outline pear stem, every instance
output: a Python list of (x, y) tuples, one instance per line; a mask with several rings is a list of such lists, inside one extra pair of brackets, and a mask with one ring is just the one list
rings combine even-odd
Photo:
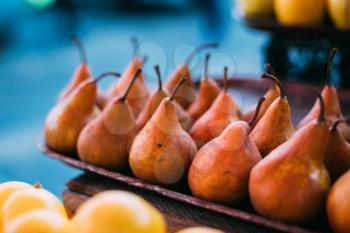
[(273, 76), (277, 77), (276, 73), (271, 64), (269, 63), (267, 63), (263, 66), (265, 66), (265, 68), (269, 74), (273, 75)]
[(252, 118), (251, 119), (248, 124), (249, 124), (251, 128), (253, 124), (254, 123), (258, 116), (262, 105), (265, 100), (265, 97), (261, 97), (258, 102), (257, 107), (256, 105), (256, 110)]
[(183, 77), (177, 84), (173, 90), (170, 96), (169, 100), (172, 101), (174, 98), (176, 94), (180, 87), (187, 79), (186, 77)]
[(158, 64), (154, 66), (154, 69), (157, 75), (158, 81), (158, 91), (161, 91), (162, 89), (162, 85), (161, 74), (160, 69)]
[(336, 132), (337, 130), (338, 125), (341, 123), (350, 123), (350, 118), (342, 118), (344, 119), (340, 119), (335, 122), (332, 127), (330, 131), (332, 132)]
[(119, 78), (121, 75), (120, 73), (114, 72), (110, 71), (112, 72), (106, 72), (101, 74), (96, 78), (92, 81), (96, 83), (99, 81), (104, 78), (108, 76), (112, 76), (117, 77)]
[(133, 50), (133, 58), (137, 57), (139, 54), (139, 50), (138, 50), (140, 45), (137, 37), (133, 36), (130, 38), (132, 44)]
[(208, 67), (211, 54), (210, 56), (210, 54), (206, 54), (205, 58), (204, 71), (204, 79), (207, 80), (208, 80)]
[(228, 87), (228, 67), (225, 66), (224, 69), (224, 87), (223, 88), (225, 93), (227, 93)]
[(134, 75), (130, 83), (127, 88), (127, 89), (124, 94), (120, 99), (120, 100), (124, 102), (127, 98), (128, 95), (134, 83), (139, 76), (142, 72), (142, 69), (138, 69)]
[(262, 76), (263, 79), (267, 79), (271, 80), (278, 85), (280, 92), (280, 97), (283, 99), (287, 98), (286, 97), (284, 90), (281, 83), (275, 76), (265, 73)]
[(330, 53), (328, 60), (327, 67), (326, 80), (326, 84), (327, 86), (331, 86), (332, 85), (331, 80), (331, 69), (334, 58), (338, 50), (337, 48), (333, 48)]
[(86, 52), (82, 43), (79, 39), (79, 38), (74, 35), (71, 35), (71, 40), (75, 45), (78, 49), (80, 56), (81, 61), (83, 64), (87, 64), (88, 61), (87, 60)]
[(220, 45), (217, 43), (205, 43), (207, 44), (203, 44), (194, 49), (194, 51), (192, 51), (190, 55), (189, 55), (185, 61), (185, 64), (189, 65), (193, 59), (197, 54), (198, 53), (202, 51), (203, 50), (211, 48), (216, 48)]
[(315, 90), (314, 91), (316, 94), (319, 100), (320, 107), (320, 111), (318, 119), (318, 123), (321, 123), (325, 121), (325, 114), (324, 101), (322, 96), (319, 91)]

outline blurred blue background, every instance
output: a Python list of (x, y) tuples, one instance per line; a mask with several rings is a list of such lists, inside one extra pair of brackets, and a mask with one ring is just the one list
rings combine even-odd
[[(64, 183), (82, 172), (42, 156), (36, 146), (36, 141), (41, 133), (46, 114), (55, 103), (58, 93), (68, 81), (79, 60), (78, 52), (69, 39), (69, 35), (74, 33), (82, 40), (86, 48), (90, 65), (95, 75), (108, 70), (122, 71), (132, 57), (132, 48), (129, 40), (134, 34), (141, 42), (141, 53), (149, 55), (149, 60), (145, 68), (149, 85), (152, 87), (156, 84), (152, 68), (155, 63), (161, 64), (164, 79), (173, 68), (185, 58), (194, 46), (204, 42), (213, 41), (220, 41), (220, 49), (214, 52), (210, 65), (210, 72), (221, 76), (223, 64), (229, 65), (231, 72), (240, 76), (257, 77), (262, 67), (262, 49), (267, 40), (266, 34), (249, 30), (233, 19), (234, 1), (222, 0), (167, 0), (108, 0), (102, 1), (84, 0), (4, 0), (0, 3), (0, 132), (0, 181), (19, 180), (33, 183), (39, 181), (44, 187), (58, 195), (64, 190)], [(199, 77), (201, 73), (201, 59), (197, 59), (193, 68), (195, 76)], [(103, 83), (104, 87), (109, 83)]]

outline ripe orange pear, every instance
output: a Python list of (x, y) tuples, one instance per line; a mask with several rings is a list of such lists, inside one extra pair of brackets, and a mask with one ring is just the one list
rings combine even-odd
[[(113, 101), (116, 97), (120, 97), (127, 89), (134, 75), (138, 69), (142, 68), (146, 58), (141, 59), (138, 55), (139, 44), (135, 38), (132, 38), (133, 43), (134, 47), (134, 56), (132, 60), (128, 66), (124, 71), (119, 81), (113, 85), (107, 90), (106, 95), (106, 101), (103, 107), (106, 107), (109, 102)], [(139, 117), (138, 116), (144, 107), (149, 97), (149, 92), (146, 85), (144, 81), (144, 76), (142, 72), (140, 76), (136, 81), (133, 86), (128, 96), (127, 100), (134, 113), (135, 117)]]
[(96, 116), (94, 109), (97, 97), (97, 82), (107, 76), (111, 75), (119, 77), (118, 73), (109, 72), (101, 75), (93, 80), (87, 80), (82, 83), (66, 98), (60, 102), (57, 103), (55, 107), (53, 107), (47, 116), (45, 123), (45, 138), (47, 146), (56, 151), (68, 154), (74, 154), (76, 151), (78, 137), (81, 131), (88, 122)]
[(281, 84), (278, 79), (273, 76), (266, 74), (265, 73), (262, 77), (266, 79), (269, 79), (278, 84), (280, 92), (280, 97), (275, 99), (250, 134), (251, 140), (255, 143), (261, 154), (264, 157), (269, 154), (272, 150), (276, 148), (280, 145), (288, 140), (294, 133), (294, 129), (292, 124), (291, 113), (289, 103)]
[(333, 181), (335, 181), (348, 170), (350, 169), (350, 145), (344, 138), (337, 128), (338, 128), (340, 124), (345, 122), (349, 122), (349, 119), (340, 119), (334, 123), (330, 130), (330, 135), (328, 144), (327, 149), (325, 155), (325, 164), (330, 175)]
[(205, 49), (211, 48), (215, 48), (219, 45), (216, 43), (207, 43), (209, 44), (204, 44), (198, 47), (189, 55), (184, 64), (179, 65), (175, 70), (169, 77), (165, 86), (168, 91), (172, 91), (178, 83), (183, 77), (186, 77), (186, 81), (181, 87), (176, 94), (175, 99), (185, 110), (196, 100), (197, 95), (194, 84), (191, 77), (190, 69), (189, 65), (195, 56), (200, 52)]
[[(327, 68), (326, 85), (323, 90), (322, 94), (325, 104), (325, 116), (329, 124), (332, 124), (340, 118), (344, 117), (343, 116), (340, 105), (336, 88), (332, 84), (330, 75), (332, 63), (337, 51), (336, 47), (331, 51), (330, 55)], [(320, 111), (319, 104), (317, 100), (313, 107), (310, 111), (298, 124), (297, 129), (299, 129), (306, 125), (311, 121), (317, 118)], [(339, 125), (338, 129), (343, 135), (346, 140), (350, 142), (350, 126), (343, 124)]]
[[(251, 170), (262, 158), (257, 147), (249, 138), (250, 126), (246, 121), (235, 121), (230, 124), (220, 135), (203, 146), (197, 153), (194, 160), (191, 165), (188, 177), (188, 184), (193, 195), (211, 201), (224, 204), (236, 204), (242, 201), (248, 195), (248, 183)], [(257, 114), (264, 99), (262, 96), (257, 107)], [(251, 122), (254, 122), (254, 117)]]
[[(274, 79), (272, 85), (270, 88), (266, 93), (264, 96), (265, 100), (259, 112), (259, 115), (256, 120), (252, 126), (253, 129), (255, 126), (259, 121), (265, 113), (274, 100), (280, 96), (280, 92), (277, 84)], [(247, 121), (247, 122), (251, 119), (255, 112), (256, 106), (257, 105), (253, 105), (247, 112), (241, 116), (242, 120)], [(276, 73), (274, 71), (272, 67), (268, 62), (266, 65), (265, 63), (265, 68), (267, 69), (268, 73), (276, 77)]]
[(331, 189), (328, 195), (327, 202), (327, 210), (328, 220), (334, 232), (339, 233), (348, 233), (350, 228), (350, 210), (349, 212), (350, 206), (350, 169), (345, 174), (338, 179)]
[(136, 121), (130, 106), (127, 101), (127, 97), (132, 87), (136, 80), (140, 75), (142, 71), (140, 68), (134, 75), (126, 91), (123, 96), (118, 97), (107, 105), (101, 114), (87, 125), (82, 131), (78, 140), (78, 152), (79, 156), (82, 161), (112, 170), (120, 170), (128, 168), (128, 147), (136, 135), (137, 131)]
[(252, 169), (249, 182), (249, 192), (251, 201), (254, 208), (259, 214), (276, 220), (295, 223), (305, 222), (314, 219), (323, 210), (330, 184), (330, 178), (323, 161), (325, 151), (327, 146), (329, 135), (328, 125), (325, 118), (322, 96), (318, 93), (320, 101), (321, 109), (318, 119), (314, 120), (298, 131), (287, 141), (275, 149)]
[(227, 91), (228, 87), (227, 83), (228, 75), (228, 69), (226, 66), (224, 69), (224, 88), (214, 102), (210, 108), (196, 121), (190, 131), (190, 134), (195, 141), (198, 147), (199, 148), (214, 138), (220, 135), (222, 132), (231, 122), (239, 120), (239, 108), (234, 100)]
[[(158, 107), (163, 99), (167, 97), (168, 97), (168, 92), (163, 89), (160, 71), (158, 66), (157, 64), (154, 68), (156, 72), (158, 80), (158, 89), (152, 95), (148, 100), (143, 110), (140, 114), (137, 120), (138, 129), (141, 130), (146, 124)], [(176, 106), (176, 108), (178, 119), (183, 128), (187, 131), (190, 129), (193, 123), (193, 120), (187, 113), (178, 103), (174, 102)]]
[(189, 107), (187, 111), (190, 116), (195, 120), (196, 120), (208, 110), (219, 94), (220, 93), (220, 89), (217, 83), (213, 80), (209, 78), (208, 71), (208, 65), (210, 57), (210, 54), (207, 54), (205, 58), (204, 75), (203, 79), (201, 80), (200, 85), (199, 93), (196, 99)]
[(190, 165), (197, 150), (196, 146), (189, 134), (184, 130), (179, 123), (174, 102), (174, 97), (181, 84), (186, 81), (184, 77), (176, 87), (169, 98), (164, 98), (152, 117), (138, 134), (132, 144), (129, 159), (129, 163), (132, 171), (135, 176), (141, 179), (151, 183), (168, 186), (178, 184), (187, 173)]

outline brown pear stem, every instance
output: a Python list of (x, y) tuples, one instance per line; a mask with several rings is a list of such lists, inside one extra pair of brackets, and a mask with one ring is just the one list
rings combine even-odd
[(341, 123), (346, 123), (350, 124), (350, 118), (346, 117), (348, 118), (343, 118), (336, 121), (333, 125), (330, 131), (332, 132), (336, 132), (337, 130), (338, 125)]
[(142, 72), (142, 69), (138, 69), (134, 75), (132, 79), (127, 88), (127, 89), (124, 94), (120, 99), (120, 100), (124, 102), (126, 100), (129, 93), (132, 87), (136, 80)]
[(79, 38), (74, 35), (71, 35), (71, 40), (75, 45), (78, 49), (80, 56), (81, 61), (83, 64), (87, 64), (88, 61), (87, 60), (86, 52), (82, 43), (79, 39)]
[(265, 66), (265, 68), (269, 74), (273, 75), (273, 76), (277, 77), (276, 73), (271, 64), (269, 63), (267, 63), (263, 66)]
[(275, 76), (265, 73), (262, 76), (263, 79), (267, 79), (271, 80), (278, 85), (280, 92), (280, 97), (283, 99), (287, 98), (286, 97), (284, 90), (281, 83)]
[(154, 66), (154, 69), (157, 75), (158, 83), (158, 91), (161, 91), (162, 89), (162, 85), (161, 74), (160, 69), (158, 64)]
[(204, 70), (204, 79), (207, 80), (208, 80), (208, 68), (210, 57), (211, 56), (208, 52), (208, 55), (207, 53), (205, 57)]
[(176, 94), (180, 87), (187, 79), (186, 77), (183, 77), (177, 84), (173, 90), (170, 96), (169, 100), (172, 101), (174, 98)]
[(35, 189), (42, 189), (43, 188), (41, 184), (38, 182), (33, 185)]
[(331, 80), (331, 69), (333, 62), (335, 56), (338, 50), (337, 48), (333, 48), (330, 53), (328, 60), (327, 67), (326, 80), (326, 84), (327, 86), (331, 86), (332, 85)]
[(322, 96), (319, 91), (315, 90), (314, 91), (316, 94), (319, 100), (320, 107), (320, 111), (318, 119), (318, 123), (321, 123), (325, 121), (325, 114), (324, 101)]
[(110, 71), (112, 72), (106, 72), (101, 74), (96, 78), (92, 81), (96, 83), (98, 82), (102, 79), (108, 76), (113, 76), (118, 78), (122, 75), (120, 73), (114, 72)]
[(130, 38), (132, 44), (133, 50), (133, 58), (137, 57), (139, 54), (139, 47), (140, 45), (137, 37), (134, 36)]
[(248, 124), (249, 124), (251, 128), (253, 124), (254, 123), (258, 116), (262, 105), (265, 100), (265, 97), (261, 97), (258, 102), (257, 107), (256, 105), (256, 110), (252, 118), (251, 119)]
[(224, 85), (223, 89), (225, 93), (227, 93), (228, 87), (228, 67), (225, 66), (224, 69)]
[(216, 48), (220, 45), (217, 43), (205, 43), (207, 44), (203, 44), (194, 49), (190, 55), (189, 55), (185, 61), (185, 64), (189, 65), (193, 59), (197, 54), (198, 53), (202, 51), (203, 50), (211, 48)]

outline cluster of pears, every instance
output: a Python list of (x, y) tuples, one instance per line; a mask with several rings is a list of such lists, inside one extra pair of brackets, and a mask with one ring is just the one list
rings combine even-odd
[[(291, 110), (285, 90), (271, 66), (266, 64), (267, 72), (260, 77), (272, 81), (271, 87), (254, 107), (242, 114), (239, 106), (228, 91), (228, 68), (224, 66), (222, 91), (215, 81), (209, 78), (208, 70), (210, 55), (205, 55), (204, 74), (197, 94), (191, 77), (189, 65), (194, 56), (201, 50), (218, 46), (214, 44), (204, 44), (196, 49), (183, 64), (177, 68), (163, 88), (159, 65), (154, 67), (159, 82), (158, 89), (151, 95), (145, 84), (142, 69), (145, 59), (141, 59), (136, 51), (132, 61), (122, 75), (112, 72), (105, 73), (94, 79), (89, 74), (85, 58), (70, 83), (61, 96), (58, 103), (48, 115), (45, 128), (47, 145), (54, 150), (69, 154), (77, 152), (81, 160), (105, 168), (120, 171), (130, 167), (135, 176), (150, 183), (166, 186), (178, 185), (187, 177), (190, 189), (195, 196), (215, 202), (232, 205), (240, 202), (249, 196), (254, 207), (258, 213), (279, 220), (290, 222), (303, 222), (314, 218), (322, 211), (331, 182), (336, 180), (350, 169), (350, 129), (342, 115), (337, 92), (331, 81), (331, 66), (337, 50), (331, 51), (327, 68), (326, 85), (312, 109), (295, 129), (292, 123)], [(110, 75), (120, 77), (118, 82), (111, 86), (105, 95), (101, 94), (96, 85), (99, 80)], [(135, 52), (139, 46), (135, 39)], [(80, 53), (85, 57), (81, 44)]]
[[(160, 212), (144, 199), (132, 193), (117, 190), (105, 191), (98, 194), (89, 199), (79, 207), (75, 214), (68, 213), (59, 199), (48, 191), (42, 188), (40, 184), (31, 185), (23, 182), (15, 181), (0, 183), (0, 233), (79, 233), (113, 233), (117, 232), (132, 233), (167, 233), (167, 227), (164, 218)], [(179, 231), (178, 233), (223, 233), (222, 231), (205, 227), (194, 227)]]

